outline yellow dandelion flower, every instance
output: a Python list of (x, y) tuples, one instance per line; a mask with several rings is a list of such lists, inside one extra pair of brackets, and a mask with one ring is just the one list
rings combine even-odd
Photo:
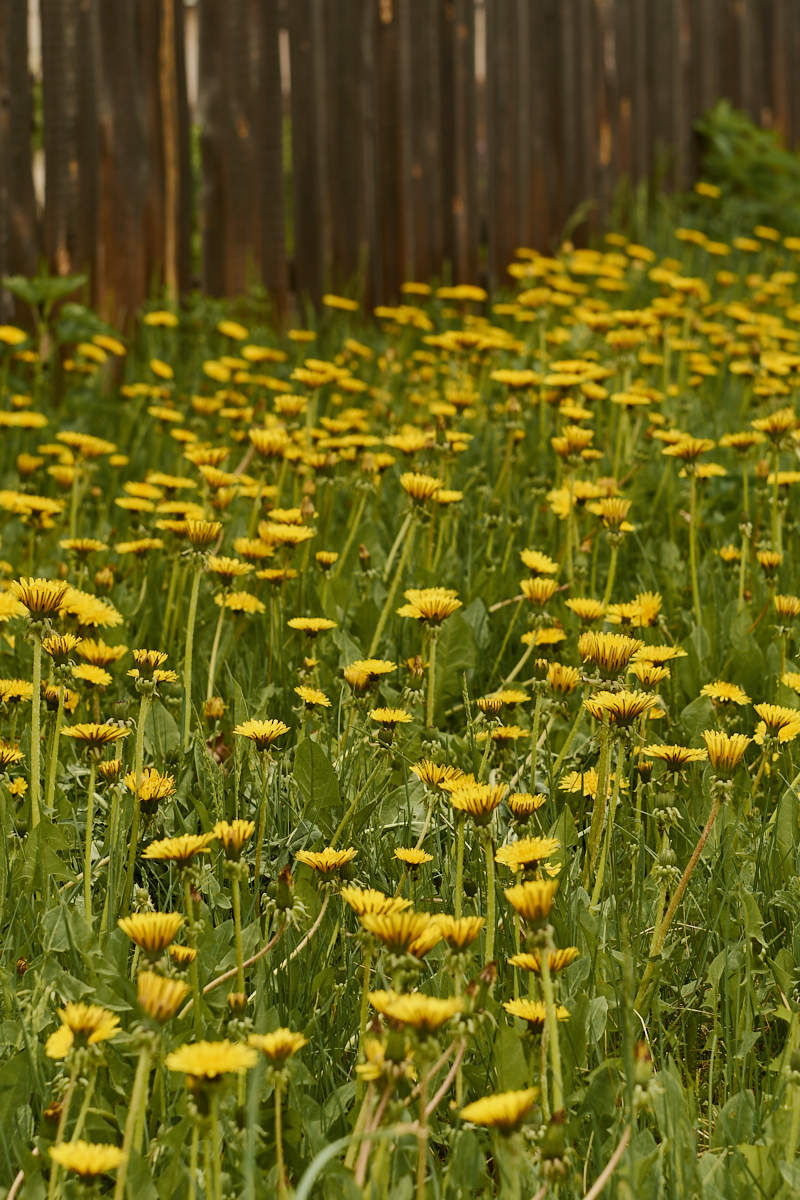
[(538, 1089), (530, 1088), (525, 1090), (503, 1092), (484, 1097), (469, 1104), (460, 1111), (461, 1119), (476, 1125), (497, 1129), (502, 1134), (507, 1136), (519, 1129), (535, 1104), (538, 1094)]
[(180, 867), (186, 867), (196, 855), (207, 853), (207, 848), (214, 836), (212, 832), (202, 834), (186, 834), (175, 837), (169, 837), (152, 842), (144, 849), (142, 857), (149, 860), (168, 861), (174, 862)]
[(227, 1074), (242, 1074), (257, 1064), (258, 1058), (256, 1050), (239, 1042), (226, 1041), (203, 1041), (181, 1045), (166, 1057), (165, 1064), (169, 1070), (184, 1073), (190, 1085), (195, 1081), (215, 1082)]
[(505, 896), (516, 912), (525, 920), (532, 923), (540, 923), (545, 922), (552, 908), (558, 888), (558, 882), (553, 880), (535, 880), (516, 885), (505, 890)]
[(399, 615), (437, 626), (463, 605), (453, 589), (438, 587), (432, 587), (423, 589), (407, 589), (404, 594), (408, 603), (397, 609)]
[[(549, 950), (547, 954), (548, 967), (551, 974), (557, 974), (575, 961), (579, 954), (578, 948), (573, 946), (560, 949)], [(539, 974), (541, 970), (541, 960), (539, 952), (516, 954), (509, 959), (509, 964), (518, 968)]]
[(410, 907), (411, 901), (401, 897), (390, 897), (376, 889), (363, 889), (353, 886), (346, 886), (341, 889), (340, 896), (359, 917), (368, 913), (375, 914), (382, 914), (402, 911)]
[(126, 935), (150, 957), (157, 958), (171, 945), (185, 919), (178, 913), (143, 912), (134, 914), (118, 920), (118, 925)]
[(168, 1021), (176, 1014), (189, 992), (189, 986), (182, 981), (163, 977), (152, 971), (142, 971), (137, 978), (137, 997), (140, 1008), (152, 1019), (160, 1023)]
[[(506, 1001), (502, 1006), (509, 1014), (525, 1021), (530, 1031), (541, 1033), (545, 1026), (546, 1018), (546, 1007), (543, 1002), (523, 999)], [(563, 1021), (569, 1018), (569, 1012), (563, 1005), (557, 1005), (556, 1010), (556, 1018)]]
[(296, 860), (323, 874), (328, 874), (342, 869), (349, 865), (357, 855), (356, 849), (352, 847), (339, 850), (330, 847), (326, 847), (321, 851), (316, 852), (303, 850), (297, 853)]
[(268, 1034), (250, 1034), (248, 1038), (248, 1045), (262, 1053), (274, 1065), (282, 1065), (290, 1057), (299, 1051), (309, 1041), (304, 1036), (285, 1027), (281, 1027)]
[(458, 997), (440, 998), (427, 996), (419, 993), (399, 994), (393, 991), (377, 991), (369, 993), (369, 1001), (378, 1012), (393, 1024), (410, 1026), (420, 1033), (432, 1034), (461, 1011), (462, 1002)]
[(92, 1143), (79, 1139), (71, 1142), (61, 1142), (49, 1148), (49, 1154), (55, 1164), (76, 1173), (83, 1179), (90, 1181), (115, 1170), (123, 1163), (124, 1155), (122, 1149), (112, 1144), (100, 1143)]
[(719, 731), (705, 730), (702, 735), (707, 747), (709, 761), (716, 774), (724, 777), (732, 774), (741, 761), (751, 740), (748, 736), (741, 734), (729, 734)]
[(509, 868), (514, 871), (534, 869), (557, 852), (560, 847), (559, 839), (544, 837), (530, 837), (499, 847), (495, 854), (495, 861)]
[(255, 821), (236, 819), (232, 822), (219, 821), (215, 824), (213, 832), (215, 838), (221, 841), (226, 857), (233, 862), (239, 858), (245, 842), (252, 837), (255, 831)]
[(262, 751), (269, 749), (275, 741), (289, 731), (289, 726), (276, 718), (265, 720), (249, 720), (236, 726), (233, 732), (237, 735), (245, 737), (254, 742), (257, 750)]
[(470, 916), (458, 918), (447, 914), (440, 914), (436, 918), (442, 938), (452, 950), (461, 951), (478, 939), (485, 924), (485, 918), (481, 916)]

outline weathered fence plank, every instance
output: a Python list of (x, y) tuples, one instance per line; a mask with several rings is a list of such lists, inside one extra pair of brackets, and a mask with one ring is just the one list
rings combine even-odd
[[(405, 278), (505, 282), (507, 264), (520, 244), (551, 251), (568, 228), (579, 241), (606, 224), (621, 180), (637, 185), (687, 187), (698, 166), (694, 121), (722, 96), (782, 133), (789, 144), (800, 138), (800, 91), (792, 85), (800, 51), (800, 3), (789, 0), (198, 0), (199, 89), (197, 114), (190, 114), (183, 0), (40, 0), (45, 193), (40, 219), (33, 183), (31, 140), (34, 107), (27, 71), (27, 0), (0, 0), (0, 270), (32, 271), (41, 255), (58, 272), (86, 270), (105, 313), (124, 319), (156, 285), (181, 293), (197, 281), (213, 294), (238, 295), (255, 282), (264, 285), (281, 317), (288, 312), (290, 295), (318, 304), (326, 289), (350, 291), (371, 303), (397, 298)], [(201, 182), (198, 196), (189, 147), (193, 115), (201, 128)], [(191, 262), (194, 215), (199, 219), (203, 263)], [(289, 79), (281, 80), (281, 43), (287, 36)]]

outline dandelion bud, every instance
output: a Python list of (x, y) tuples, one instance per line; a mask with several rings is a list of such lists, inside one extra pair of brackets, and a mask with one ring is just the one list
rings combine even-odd
[(213, 722), (221, 719), (223, 715), (225, 707), (224, 702), (220, 696), (214, 696), (204, 702), (204, 718), (209, 722)]

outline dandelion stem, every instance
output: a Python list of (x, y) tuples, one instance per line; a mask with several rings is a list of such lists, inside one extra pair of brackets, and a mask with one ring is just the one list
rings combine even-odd
[(556, 1114), (562, 1111), (564, 1107), (563, 1087), (557, 1018), (548, 957), (548, 947), (540, 952), (540, 966), (542, 990), (546, 1012), (546, 1019), (551, 1067), (553, 1079), (552, 1095), (553, 1113)]
[(420, 1082), (419, 1093), (418, 1142), (416, 1177), (416, 1187), (415, 1194), (416, 1200), (425, 1200), (426, 1188), (428, 1133), (427, 1116), (426, 1108), (427, 1104), (427, 1076), (423, 1074)]
[(259, 816), (257, 832), (254, 871), (254, 892), (257, 897), (260, 884), (261, 860), (265, 829), (270, 760), (268, 753), (263, 753), (261, 758), (262, 778), (262, 788), (259, 809)]
[(742, 528), (742, 538), (740, 555), (737, 602), (737, 613), (741, 613), (744, 607), (744, 599), (746, 576), (749, 557), (749, 525), (745, 524)]
[[(368, 997), (373, 948), (372, 943), (367, 943), (364, 948), (364, 956), (362, 972), (362, 985), (360, 1007), (359, 1032), (359, 1059), (363, 1062), (365, 1057), (364, 1050), (368, 1011)], [(357, 1099), (364, 1087), (363, 1081), (359, 1079), (357, 1085)]]
[(616, 571), (619, 547), (618, 543), (612, 544), (607, 578), (602, 602), (604, 607), (608, 605), (612, 594)]
[(584, 717), (585, 710), (581, 704), (572, 725), (555, 761), (552, 771), (552, 776), (555, 781), (558, 777), (558, 772), (572, 744)]
[(656, 964), (656, 959), (661, 950), (678, 907), (705, 845), (721, 806), (721, 797), (719, 791), (715, 790), (709, 815), (690, 859), (678, 884), (652, 944), (650, 959), (636, 995), (633, 1007), (640, 1010), (647, 999)]
[[(374, 657), (378, 648), (382, 634), (389, 616), (404, 569), (410, 555), (414, 539), (413, 512), (409, 512), (398, 535), (398, 540), (402, 534), (404, 539), (402, 552), (399, 559), (378, 620), (374, 632), (367, 657)], [(394, 553), (395, 546), (390, 553), (390, 561)]]
[(136, 733), (134, 767), (135, 785), (126, 877), (122, 898), (121, 911), (126, 912), (130, 904), (132, 893), (135, 864), (138, 841), (141, 808), (140, 797), (141, 783), (143, 772), (143, 752), (144, 731), (151, 699), (146, 693), (141, 694)]
[(184, 753), (188, 751), (190, 738), (192, 706), (192, 661), (196, 619), (200, 580), (202, 572), (202, 562), (197, 562), (194, 566), (187, 625), (187, 629), (184, 662), (184, 704), (182, 744)]
[(463, 888), (464, 847), (465, 833), (465, 821), (466, 817), (464, 812), (458, 812), (456, 823), (456, 870), (454, 896), (454, 914), (456, 919), (460, 919), (462, 914)]
[(113, 1200), (123, 1200), (130, 1157), (132, 1149), (139, 1149), (133, 1144), (136, 1140), (135, 1133), (145, 1106), (152, 1053), (150, 1044), (146, 1043), (141, 1049), (135, 1074), (125, 1125), (122, 1148), (123, 1157), (118, 1169)]
[(486, 965), (494, 960), (495, 928), (495, 900), (494, 840), (490, 830), (487, 827), (484, 831), (484, 845), (486, 869), (486, 927), (487, 931), (484, 961)]
[(696, 625), (700, 627), (702, 622), (697, 570), (697, 531), (698, 517), (697, 484), (696, 475), (693, 471), (690, 482), (690, 524), (689, 533), (690, 569), (693, 601)]
[(435, 684), (436, 652), (439, 629), (435, 626), (430, 629), (429, 648), (428, 685), (426, 711), (426, 728), (431, 729), (434, 724), (435, 702)]
[(347, 825), (355, 813), (359, 800), (383, 766), (382, 762), (379, 760), (363, 784), (358, 788), (350, 805), (333, 835), (329, 844), (331, 848), (335, 848), (341, 836)]
[(237, 968), (237, 980), (236, 989), (239, 994), (243, 994), (245, 989), (244, 980), (244, 963), (242, 934), (240, 884), (239, 875), (234, 873), (232, 881), (232, 896), (234, 923), (235, 945)]
[(624, 753), (620, 745), (617, 763), (617, 768), (614, 781), (603, 847), (591, 899), (591, 908), (598, 904), (602, 890), (606, 866), (609, 855), (613, 832), (615, 813), (618, 802), (621, 776), (624, 768)]
[[(74, 1058), (66, 1090), (61, 1105), (61, 1112), (53, 1147), (60, 1145), (64, 1138), (64, 1134), (79, 1071), (79, 1064)], [(48, 1200), (55, 1200), (57, 1193), (57, 1187), (60, 1168), (56, 1161), (51, 1159), (51, 1165), (48, 1190)]]
[(210, 1099), (210, 1135), (213, 1170), (214, 1193), (217, 1200), (223, 1200), (222, 1179), (221, 1146), (218, 1112), (218, 1096), (216, 1090), (212, 1089)]
[(282, 1126), (282, 1082), (279, 1076), (276, 1076), (274, 1086), (275, 1116), (275, 1137), (278, 1184), (278, 1195), (283, 1200), (287, 1197), (287, 1182), (285, 1168)]
[(537, 685), (531, 739), (530, 764), (529, 779), (529, 793), (536, 793), (536, 778), (539, 732), (543, 695), (542, 688)]
[(597, 790), (595, 796), (592, 811), (584, 869), (583, 886), (587, 891), (590, 878), (595, 866), (601, 836), (606, 804), (610, 734), (608, 722), (604, 716), (600, 733), (601, 741), (598, 768)]
[(93, 754), (90, 761), (87, 803), (85, 842), (84, 883), (84, 907), (87, 924), (91, 927), (92, 921), (92, 885), (91, 860), (94, 805), (97, 763)]
[[(194, 922), (194, 909), (191, 885), (188, 873), (184, 870), (183, 877), (184, 903), (187, 925), (187, 940), (189, 947), (196, 950), (196, 932)], [(199, 1037), (201, 1021), (199, 975), (197, 959), (195, 955), (190, 965), (190, 974), (193, 996), (193, 1001), (195, 1032)]]
[(62, 683), (58, 689), (58, 703), (51, 742), (46, 780), (45, 801), (45, 811), (52, 812), (54, 803), (55, 782), (57, 770), (59, 748), (64, 712), (65, 688)]
[(206, 692), (206, 700), (210, 700), (213, 694), (218, 654), (225, 608), (224, 604), (221, 604), (214, 635), (209, 663), (208, 676)]
[(33, 631), (32, 703), (31, 724), (30, 778), (31, 810), (31, 830), (36, 829), (40, 821), (40, 723), (41, 701), (41, 668), (42, 644), (38, 631)]
[(771, 517), (771, 534), (772, 548), (779, 553), (782, 553), (782, 533), (779, 500), (779, 485), (778, 481), (779, 467), (779, 452), (776, 448), (773, 459), (773, 469)]
[(341, 576), (345, 563), (358, 533), (363, 513), (363, 507), (367, 502), (368, 493), (366, 489), (361, 492), (360, 501), (356, 504), (354, 514), (350, 518), (350, 527), (348, 530), (347, 541), (345, 541), (336, 566), (336, 574)]

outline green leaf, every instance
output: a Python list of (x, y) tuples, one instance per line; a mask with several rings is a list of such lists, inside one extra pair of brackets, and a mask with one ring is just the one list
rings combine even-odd
[(328, 757), (319, 744), (309, 738), (305, 738), (297, 748), (294, 759), (293, 776), (304, 798), (304, 810), (309, 809), (309, 817), (319, 824), (325, 833), (333, 830), (333, 819), (331, 810), (338, 810), (340, 803), (340, 795), (338, 778)]
[(750, 1090), (739, 1092), (732, 1096), (718, 1114), (711, 1142), (712, 1149), (735, 1145), (752, 1139), (755, 1127), (756, 1109), (754, 1095)]
[(155, 701), (148, 716), (144, 733), (144, 742), (145, 754), (157, 762), (162, 761), (177, 752), (180, 745), (180, 734), (176, 721), (162, 703)]
[(497, 1070), (498, 1091), (523, 1089), (527, 1084), (528, 1072), (522, 1035), (512, 1026), (501, 1026), (498, 1031), (494, 1048), (494, 1059)]

